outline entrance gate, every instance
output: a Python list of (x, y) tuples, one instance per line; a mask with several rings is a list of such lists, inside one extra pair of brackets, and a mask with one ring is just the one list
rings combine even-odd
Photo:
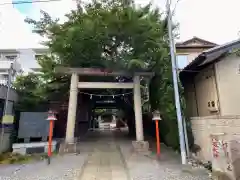
[[(140, 78), (144, 76), (147, 77), (152, 77), (154, 73), (150, 72), (136, 72), (132, 73), (123, 71), (112, 71), (100, 69), (90, 68), (69, 68), (59, 67), (54, 70), (59, 73), (71, 74), (71, 80), (70, 91), (68, 111), (67, 122), (66, 133), (65, 144), (75, 144), (74, 139), (75, 140), (74, 136), (76, 116), (78, 92), (78, 89), (133, 89), (134, 103), (135, 118), (136, 138), (136, 142), (144, 142), (143, 130), (142, 109), (141, 99), (140, 84)], [(115, 76), (113, 77), (124, 76), (133, 77), (133, 81), (125, 83), (117, 82), (79, 82), (79, 76), (86, 76)]]

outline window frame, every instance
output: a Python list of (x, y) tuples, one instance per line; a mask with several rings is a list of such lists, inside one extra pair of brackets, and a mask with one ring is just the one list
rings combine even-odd
[[(4, 59), (8, 61), (13, 61), (17, 59), (18, 55), (16, 54), (6, 54), (5, 56), (4, 54)], [(12, 57), (13, 57), (13, 58), (12, 59)]]
[[(188, 58), (189, 54), (187, 53), (177, 53), (176, 56), (176, 63), (177, 69), (181, 70), (185, 68), (189, 63), (189, 56)], [(187, 64), (182, 68), (183, 67), (179, 67), (178, 58), (178, 56), (183, 56), (187, 57), (186, 60), (187, 60)]]

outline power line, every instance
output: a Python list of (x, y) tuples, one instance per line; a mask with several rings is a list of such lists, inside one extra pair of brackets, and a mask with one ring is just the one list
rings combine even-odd
[(172, 11), (172, 17), (175, 13), (177, 5), (181, 0), (177, 0), (177, 3), (176, 1), (175, 6), (173, 10)]
[[(170, 5), (169, 9), (165, 9), (167, 10), (162, 13), (166, 13), (166, 15), (170, 14), (168, 12), (170, 9), (171, 11), (171, 16), (172, 18), (175, 14), (175, 13), (178, 3), (182, 0), (177, 0), (177, 1), (174, 5), (174, 7), (172, 11), (171, 8), (171, 7), (173, 4), (172, 0), (169, 1), (169, 7)], [(167, 0), (167, 1), (168, 1), (169, 0)], [(167, 5), (167, 2), (166, 3)]]
[(0, 3), (0, 6), (9, 5), (13, 5), (26, 4), (39, 3), (43, 3), (52, 2), (63, 1), (61, 0), (32, 0), (34, 1), (27, 0), (29, 1), (20, 1), (8, 3), (9, 2), (5, 3)]

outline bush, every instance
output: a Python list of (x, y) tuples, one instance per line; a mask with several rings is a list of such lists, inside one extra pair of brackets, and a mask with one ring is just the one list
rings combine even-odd
[(30, 162), (36, 160), (41, 160), (45, 159), (47, 155), (45, 153), (41, 154), (33, 154), (23, 155), (16, 153), (12, 153), (8, 152), (10, 153), (4, 153), (0, 154), (0, 164), (14, 164)]

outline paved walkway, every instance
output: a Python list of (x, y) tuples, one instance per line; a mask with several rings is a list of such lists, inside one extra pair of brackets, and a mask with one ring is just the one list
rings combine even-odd
[(112, 139), (104, 139), (106, 140), (101, 140), (95, 143), (95, 145), (91, 154), (90, 153), (86, 162), (79, 180), (130, 180), (126, 165), (119, 149)]
[(156, 160), (154, 155), (149, 157), (144, 156), (137, 154), (132, 151), (131, 140), (126, 140), (125, 136), (120, 136), (121, 133), (110, 133), (112, 132), (99, 133), (95, 132), (85, 139), (82, 139), (82, 142), (80, 146), (81, 153), (78, 155), (66, 155), (62, 157), (60, 156), (54, 158), (50, 166), (46, 165), (46, 162), (41, 162), (25, 165), (0, 166), (0, 180), (76, 180), (209, 180), (208, 176), (205, 170), (186, 170), (180, 164), (178, 155), (174, 153), (170, 153), (169, 149), (163, 148), (162, 149), (163, 154), (160, 160)]

